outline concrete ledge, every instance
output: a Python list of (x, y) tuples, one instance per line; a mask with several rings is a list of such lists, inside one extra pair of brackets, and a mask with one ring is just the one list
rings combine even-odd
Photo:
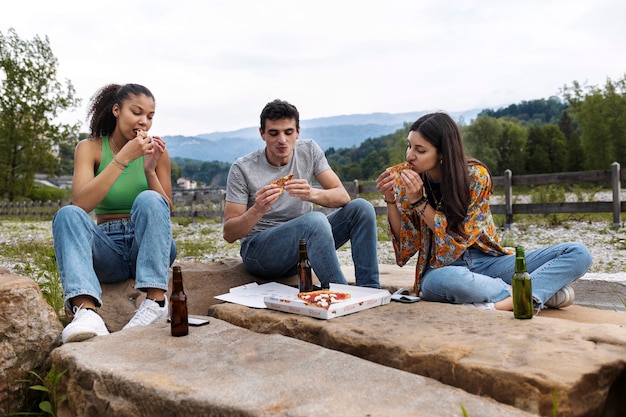
[(284, 336), (258, 334), (213, 318), (209, 325), (191, 329), (187, 337), (175, 338), (170, 336), (168, 324), (162, 323), (143, 328), (135, 328), (82, 342), (64, 345), (52, 351), (52, 362), (60, 369), (69, 370), (59, 392), (67, 392), (67, 400), (60, 404), (58, 415), (75, 417), (90, 416), (247, 416), (382, 416), (461, 416), (463, 407), (471, 417), (530, 416), (530, 414), (484, 397), (479, 397), (421, 376), (377, 364), (349, 355)]
[[(303, 340), (360, 357), (376, 363), (432, 378), (474, 394), (490, 397), (497, 401), (539, 415), (552, 415), (553, 395), (557, 396), (559, 416), (591, 416), (616, 415), (606, 411), (614, 409), (626, 412), (622, 398), (626, 397), (626, 330), (623, 313), (603, 312), (613, 317), (618, 324), (591, 324), (540, 315), (530, 320), (515, 320), (511, 312), (485, 311), (471, 307), (421, 301), (414, 304), (394, 303), (327, 321), (264, 309), (254, 309), (232, 304), (213, 305), (209, 310), (211, 315), (260, 333), (276, 333)], [(568, 315), (566, 309), (558, 312), (560, 316)]]

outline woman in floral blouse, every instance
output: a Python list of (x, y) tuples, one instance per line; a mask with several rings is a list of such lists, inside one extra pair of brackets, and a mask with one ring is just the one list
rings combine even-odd
[[(376, 187), (383, 195), (388, 208), (388, 226), (398, 265), (405, 265), (413, 255), (418, 254), (414, 290), (426, 301), (471, 304), (489, 309), (512, 310), (511, 281), (515, 266), (515, 255), (500, 245), (489, 205), (492, 183), (489, 170), (478, 160), (466, 158), (460, 131), (455, 122), (446, 113), (432, 113), (422, 117), (411, 126), (408, 137), (407, 160), (409, 169), (403, 169), (399, 175), (387, 170), (378, 177)], [(585, 274), (592, 262), (591, 256), (584, 243), (568, 242), (526, 252), (527, 269), (533, 280), (533, 297), (537, 308), (562, 308), (574, 303), (574, 293), (570, 284)]]

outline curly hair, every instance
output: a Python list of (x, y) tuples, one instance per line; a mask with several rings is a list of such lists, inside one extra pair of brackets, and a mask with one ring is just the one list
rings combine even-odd
[(299, 113), (296, 107), (286, 101), (277, 99), (266, 104), (261, 113), (260, 118), (260, 127), (262, 132), (265, 132), (266, 120), (271, 120), (273, 121), (283, 119), (294, 119), (296, 123), (296, 128), (300, 130), (299, 121)]
[(100, 137), (105, 135), (109, 135), (114, 131), (117, 121), (111, 110), (115, 104), (122, 107), (124, 101), (128, 99), (130, 95), (138, 96), (145, 95), (153, 99), (155, 98), (148, 88), (138, 84), (127, 84), (123, 85), (115, 84), (108, 84), (100, 89), (91, 99), (91, 103), (88, 112), (88, 118), (90, 118), (90, 137)]

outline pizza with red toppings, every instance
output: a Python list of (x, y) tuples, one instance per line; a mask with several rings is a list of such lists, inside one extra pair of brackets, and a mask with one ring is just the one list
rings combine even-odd
[(291, 173), (279, 179), (272, 181), (271, 184), (274, 184), (278, 186), (280, 190), (280, 194), (281, 193), (284, 191), (285, 183), (293, 178), (294, 174), (292, 173)]
[(351, 298), (351, 295), (348, 293), (337, 292), (328, 290), (317, 290), (319, 291), (306, 292), (302, 292), (298, 294), (298, 298), (302, 300), (307, 304), (322, 308), (327, 309), (333, 304), (341, 302)]

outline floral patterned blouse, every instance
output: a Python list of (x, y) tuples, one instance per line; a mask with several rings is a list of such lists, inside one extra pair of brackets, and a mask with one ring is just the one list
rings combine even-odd
[(468, 166), (468, 171), (470, 179), (470, 201), (466, 217), (463, 224), (467, 236), (461, 236), (456, 233), (447, 233), (447, 220), (443, 211), (435, 211), (435, 228), (434, 233), (423, 220), (419, 217), (406, 196), (406, 190), (401, 181), (397, 181), (394, 191), (401, 216), (401, 228), (399, 240), (394, 237), (389, 224), (387, 229), (393, 244), (397, 265), (402, 266), (408, 262), (412, 256), (418, 253), (414, 287), (415, 293), (419, 292), (421, 278), (428, 262), (431, 268), (439, 268), (450, 264), (462, 256), (466, 249), (472, 247), (494, 256), (499, 256), (509, 253), (500, 245), (489, 204), (492, 186), (491, 177), (486, 167), (477, 162), (471, 161)]

